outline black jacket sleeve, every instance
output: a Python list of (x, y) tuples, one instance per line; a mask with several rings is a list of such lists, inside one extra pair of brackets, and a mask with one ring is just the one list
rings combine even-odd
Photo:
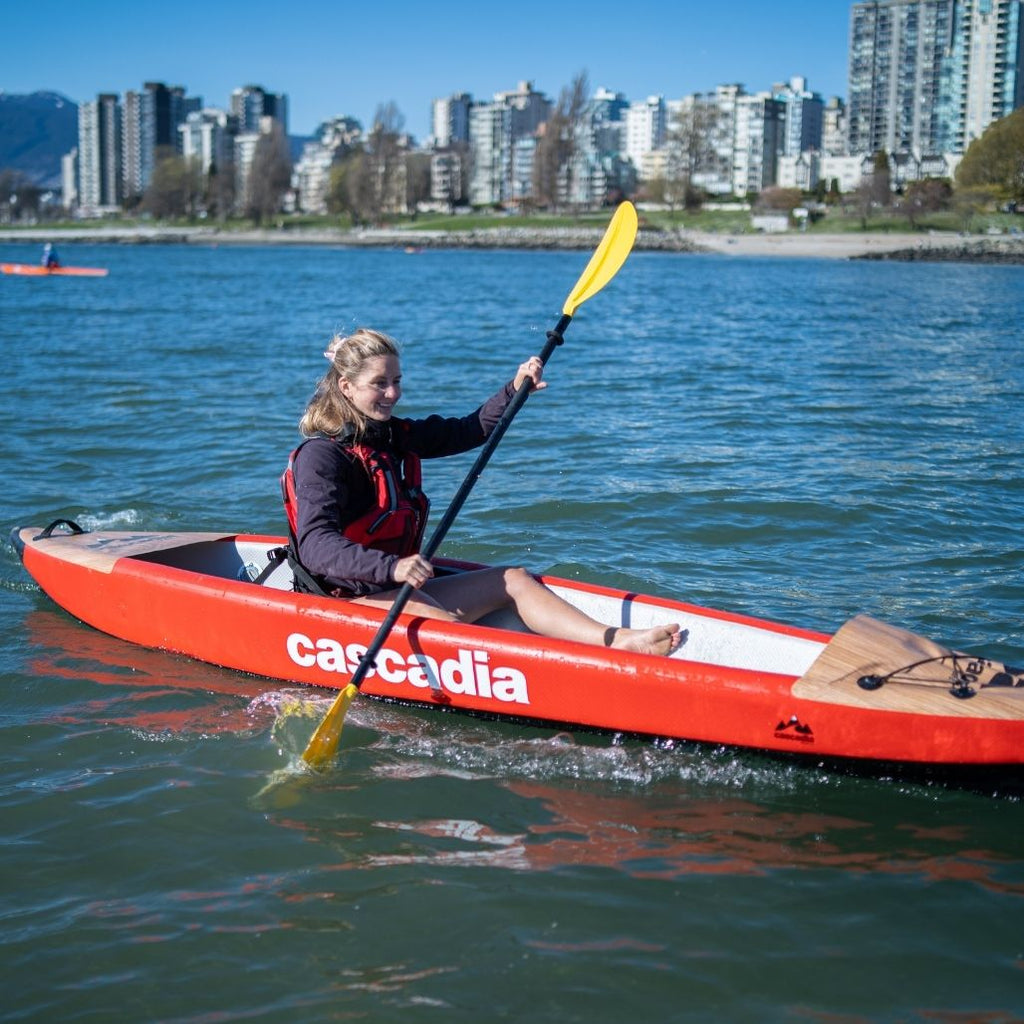
[(514, 395), (511, 381), (497, 392), (474, 412), (464, 417), (450, 418), (435, 415), (419, 420), (396, 420), (396, 431), (400, 445), (425, 459), (442, 457), (461, 453), (480, 446), (495, 427)]

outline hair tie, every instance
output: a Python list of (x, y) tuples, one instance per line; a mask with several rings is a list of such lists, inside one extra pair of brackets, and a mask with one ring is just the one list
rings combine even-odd
[(338, 351), (349, 339), (339, 334), (334, 336), (323, 354), (325, 358), (333, 364)]

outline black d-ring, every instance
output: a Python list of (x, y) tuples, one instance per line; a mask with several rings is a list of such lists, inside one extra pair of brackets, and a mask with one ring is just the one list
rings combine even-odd
[(42, 532), (33, 538), (34, 541), (51, 538), (54, 530), (59, 526), (67, 527), (70, 535), (84, 534), (85, 530), (72, 520), (64, 518), (58, 518), (50, 523)]

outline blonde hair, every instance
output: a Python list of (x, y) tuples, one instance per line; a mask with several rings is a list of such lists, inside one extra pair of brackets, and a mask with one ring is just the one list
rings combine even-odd
[(329, 370), (318, 382), (299, 424), (300, 432), (307, 437), (322, 434), (335, 436), (350, 427), (357, 437), (365, 431), (367, 419), (342, 393), (338, 384), (341, 379), (355, 381), (369, 359), (381, 356), (400, 356), (399, 347), (393, 339), (383, 333), (367, 328), (359, 328), (349, 336), (334, 335), (323, 355), (332, 363)]

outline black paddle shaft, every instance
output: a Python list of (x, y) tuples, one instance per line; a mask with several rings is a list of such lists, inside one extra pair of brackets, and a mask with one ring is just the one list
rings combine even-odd
[[(525, 403), (533, 387), (528, 378), (521, 384), (496, 425), (487, 438), (473, 466), (450, 503), (444, 515), (420, 553), (429, 561), (438, 549), (501, 439), (519, 410)], [(406, 582), (401, 587), (388, 613), (359, 663), (349, 684), (359, 687), (371, 668), (375, 668), (375, 659), (415, 589), (410, 583)], [(563, 335), (572, 318), (569, 314), (563, 314), (554, 330), (548, 332), (547, 341), (539, 357), (544, 366), (553, 352), (563, 341)]]

